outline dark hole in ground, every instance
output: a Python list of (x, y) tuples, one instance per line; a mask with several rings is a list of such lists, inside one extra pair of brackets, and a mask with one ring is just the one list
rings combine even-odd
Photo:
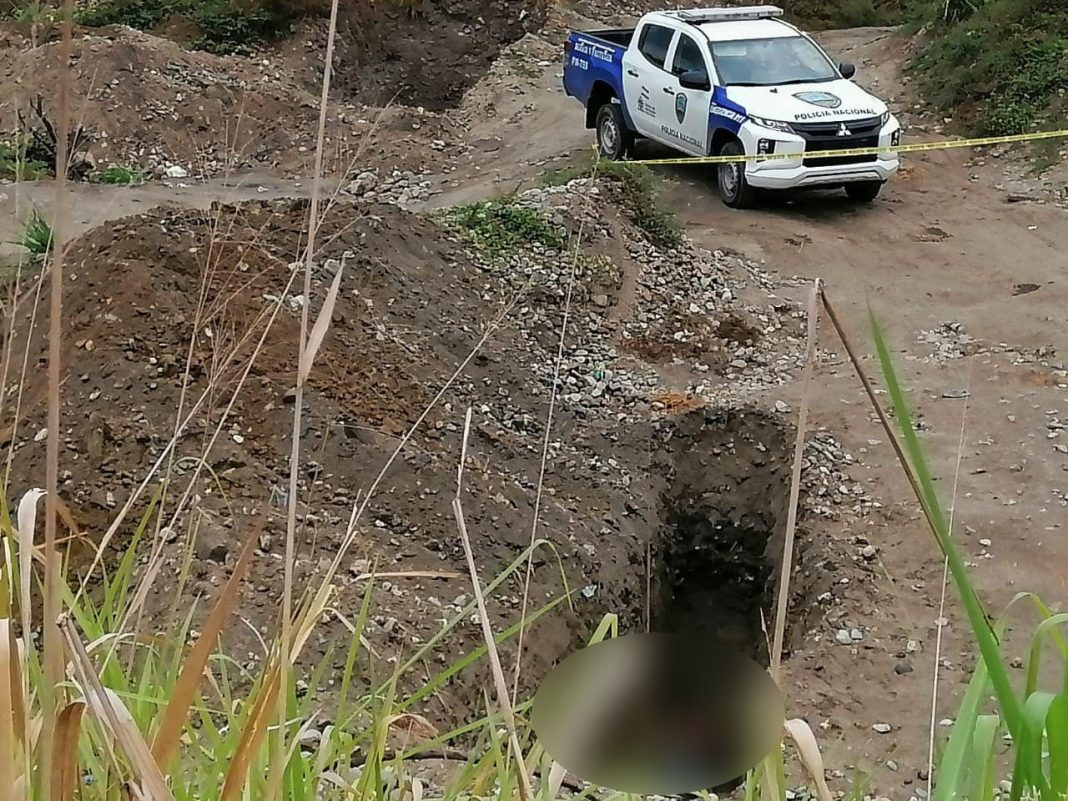
[(772, 632), (789, 492), (790, 436), (774, 418), (755, 411), (698, 412), (681, 417), (674, 425), (667, 446), (672, 463), (660, 501), (660, 529), (652, 548), (654, 586), (650, 611), (651, 629), (716, 638), (767, 667), (769, 657), (767, 644)]
[(654, 630), (713, 636), (764, 665), (768, 665), (768, 654), (762, 624), (762, 614), (771, 608), (771, 588), (776, 577), (766, 551), (772, 534), (764, 520), (752, 514), (737, 522), (711, 503), (698, 498), (680, 499), (668, 512), (662, 537), (659, 570), (661, 577), (660, 597), (653, 609), (652, 626)]
[(458, 105), (465, 91), (481, 79), (504, 48), (522, 38), (526, 33), (540, 29), (547, 15), (548, 0), (394, 0), (386, 3), (358, 0), (349, 7), (340, 23), (342, 41), (337, 72), (338, 86), (349, 98), (372, 105), (392, 103), (421, 106), (437, 112)]

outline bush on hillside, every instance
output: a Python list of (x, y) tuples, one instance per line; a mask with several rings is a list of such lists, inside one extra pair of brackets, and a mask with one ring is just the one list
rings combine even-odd
[(1068, 19), (1063, 0), (988, 0), (971, 11), (957, 8), (957, 22), (944, 20), (945, 2), (926, 7), (926, 12), (938, 20), (931, 31), (932, 38), (913, 64), (925, 96), (939, 108), (958, 112), (966, 124), (977, 133), (996, 135), (1012, 134), (1063, 122), (1064, 95), (1068, 90)]
[(78, 11), (78, 23), (88, 26), (124, 25), (141, 30), (153, 30), (172, 21), (185, 20), (194, 25), (200, 36), (191, 43), (194, 48), (222, 54), (244, 52), (255, 44), (272, 40), (287, 33), (293, 21), (306, 14), (322, 12), (324, 5), (323, 0), (98, 0)]

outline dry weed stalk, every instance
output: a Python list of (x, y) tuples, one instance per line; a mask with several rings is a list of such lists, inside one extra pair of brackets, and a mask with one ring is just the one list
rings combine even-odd
[(520, 793), (522, 801), (530, 801), (533, 796), (532, 786), (518, 738), (514, 713), (499, 655), (491, 622), (489, 618), (474, 556), (463, 513), (462, 502), (463, 481), (473, 410), (469, 407), (466, 412), (457, 481), (457, 490), (452, 505), (471, 578), (472, 588), (477, 605), (484, 641), (490, 661), (498, 703), (503, 715), (520, 783)]
[(293, 587), (296, 557), (295, 548), (299, 479), (300, 445), (305, 384), (310, 373), (316, 350), (329, 324), (343, 271), (339, 270), (320, 314), (321, 328), (318, 321), (310, 337), (308, 331), (313, 268), (316, 251), (316, 235), (320, 224), (319, 207), (322, 184), (323, 156), (339, 7), (339, 0), (332, 0), (321, 91), (314, 171), (308, 225), (304, 272), (304, 296), (306, 300), (302, 307), (298, 349), (296, 393), (293, 424), (285, 546), (284, 575), (280, 649), (281, 669), (279, 674), (280, 686), (277, 714), (279, 730), (271, 757), (268, 777), (267, 800), (273, 801), (281, 791), (285, 762), (286, 706), (288, 673), (292, 663), (293, 617)]
[[(52, 249), (48, 344), (48, 434), (46, 442), (46, 478), (45, 557), (43, 615), (44, 682), (41, 688), (42, 720), (39, 769), (42, 798), (52, 798), (53, 766), (56, 759), (55, 731), (64, 661), (62, 640), (58, 626), (61, 604), (60, 588), (61, 568), (57, 546), (59, 453), (62, 326), (62, 295), (64, 260), (67, 243), (67, 179), (70, 156), (70, 113), (72, 76), (69, 67), (61, 72), (58, 83), (58, 137), (56, 153), (56, 197)], [(69, 65), (73, 50), (73, 28), (74, 0), (65, 0), (60, 50), (62, 64)]]
[[(12, 417), (12, 425), (4, 473), (3, 486), (10, 486), (10, 477), (17, 441), (17, 437), (28, 368), (29, 357), (32, 343), (32, 336), (27, 335), (22, 357), (22, 361)], [(15, 336), (15, 322), (17, 317), (18, 297), (18, 277), (13, 293), (9, 329), (7, 333), (8, 343), (5, 356), (2, 387), (7, 388), (8, 366)], [(43, 270), (37, 277), (33, 291), (33, 302), (27, 331), (32, 332), (35, 328), (40, 305), (41, 294), (44, 287), (44, 274)], [(0, 391), (0, 399), (6, 399), (6, 391)]]
[[(148, 801), (175, 801), (159, 766), (153, 757), (148, 745), (125, 705), (117, 694), (103, 686), (74, 624), (69, 617), (64, 617), (60, 623), (74, 671), (77, 676), (86, 703), (100, 723), (105, 726), (126, 755), (126, 760), (139, 782), (138, 789), (140, 796)], [(121, 765), (111, 753), (112, 759), (121, 771)]]

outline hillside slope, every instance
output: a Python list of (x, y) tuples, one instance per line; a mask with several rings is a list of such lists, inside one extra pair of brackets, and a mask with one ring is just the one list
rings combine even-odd
[(948, 21), (939, 18), (938, 9), (926, 7), (927, 16), (940, 20), (929, 30), (930, 37), (912, 66), (925, 96), (935, 105), (958, 114), (965, 126), (980, 133), (997, 135), (1017, 133), (1037, 127), (1063, 126), (1068, 105), (1064, 99), (1068, 88), (1068, 11), (1063, 0), (988, 0), (970, 14), (966, 9)]

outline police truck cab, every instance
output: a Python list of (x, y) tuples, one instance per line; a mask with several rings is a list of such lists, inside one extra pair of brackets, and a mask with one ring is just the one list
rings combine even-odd
[(631, 154), (636, 140), (646, 138), (691, 156), (751, 156), (778, 154), (778, 158), (717, 164), (719, 194), (728, 207), (752, 207), (762, 190), (842, 187), (854, 201), (871, 202), (899, 168), (897, 153), (848, 152), (900, 144), (901, 127), (884, 102), (854, 84), (855, 66), (835, 63), (812, 38), (782, 19), (782, 9), (770, 6), (652, 12), (642, 17), (637, 27), (571, 33), (566, 44), (564, 89), (586, 107), (586, 128), (595, 129), (601, 157), (620, 160)]

